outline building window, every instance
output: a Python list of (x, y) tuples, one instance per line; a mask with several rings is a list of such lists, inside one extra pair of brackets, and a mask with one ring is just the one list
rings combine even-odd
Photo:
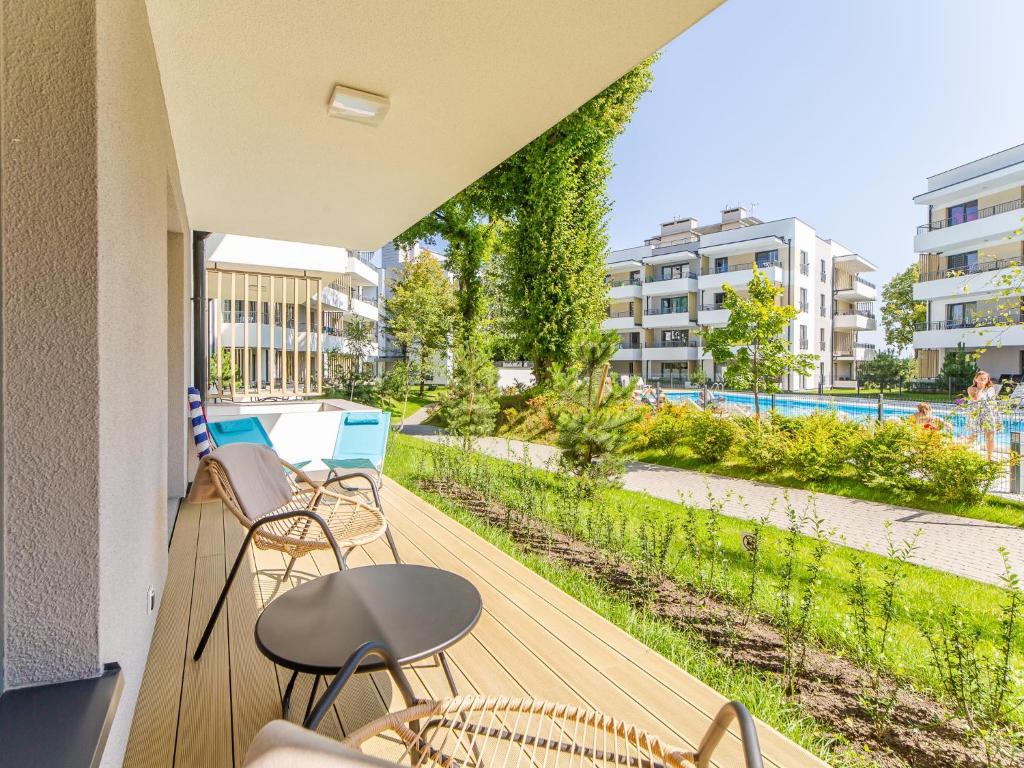
[(947, 327), (952, 328), (973, 327), (975, 320), (977, 308), (977, 302), (966, 302), (947, 305), (946, 311), (947, 321)]
[(801, 324), (799, 327), (799, 345), (801, 350), (807, 350), (809, 345), (808, 340), (808, 329), (806, 325)]
[(680, 296), (676, 297), (668, 297), (660, 299), (660, 308), (661, 314), (684, 313), (688, 311), (688, 296)]
[(827, 273), (826, 260), (821, 258), (820, 263), (820, 282), (824, 283), (827, 282)]
[(717, 308), (723, 307), (725, 295), (724, 292), (713, 293), (713, 305)]
[(716, 258), (714, 261), (714, 272), (717, 274), (728, 272), (728, 260), (727, 256), (722, 258)]
[(826, 296), (823, 292), (819, 295), (820, 299), (820, 317), (827, 317), (827, 301)]
[(799, 289), (800, 303), (799, 308), (801, 312), (807, 312), (809, 308), (808, 301), (808, 292), (806, 288), (802, 287)]
[(947, 259), (947, 269), (957, 271), (971, 271), (976, 267), (978, 254), (976, 250), (969, 252), (949, 255)]
[(779, 263), (778, 249), (773, 249), (775, 250), (763, 251), (755, 253), (755, 262), (758, 268), (765, 268), (770, 265)]
[(683, 277), (683, 264), (676, 265), (664, 266), (662, 268), (662, 280), (677, 279)]
[(977, 200), (973, 200), (952, 206), (947, 209), (948, 224), (954, 225), (978, 219), (978, 209)]
[(800, 254), (800, 273), (804, 275), (809, 275), (810, 266), (809, 261), (809, 255), (807, 251), (801, 249)]
[(826, 351), (826, 332), (824, 328), (820, 328), (819, 331), (819, 347), (820, 351)]

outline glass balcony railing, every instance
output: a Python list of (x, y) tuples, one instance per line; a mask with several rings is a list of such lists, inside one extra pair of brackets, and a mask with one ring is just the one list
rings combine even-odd
[(635, 286), (639, 286), (643, 283), (637, 278), (632, 278), (624, 280), (608, 281), (607, 284), (610, 287)]
[[(739, 271), (753, 270), (755, 263), (743, 263), (745, 264), (727, 265), (713, 265), (702, 270), (702, 275), (723, 274)], [(781, 260), (777, 259), (765, 261), (756, 264), (758, 269), (766, 269), (770, 267), (781, 267)]]
[(646, 280), (647, 283), (654, 283), (680, 279), (694, 279), (698, 277), (697, 271), (687, 270), (680, 273), (668, 275), (659, 275), (648, 277)]
[(1001, 203), (981, 209), (976, 212), (970, 212), (956, 215), (921, 225), (917, 228), (917, 233), (921, 234), (950, 227), (1007, 212), (1024, 208), (1024, 198)]
[(658, 315), (681, 314), (688, 314), (688, 308), (684, 307), (668, 306), (670, 307), (650, 308), (644, 309), (644, 315)]

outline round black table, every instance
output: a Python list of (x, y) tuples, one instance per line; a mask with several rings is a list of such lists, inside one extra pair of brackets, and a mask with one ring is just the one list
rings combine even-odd
[[(387, 649), (397, 664), (406, 664), (437, 655), (454, 694), (458, 694), (443, 651), (467, 635), (477, 623), (483, 607), (479, 591), (468, 580), (447, 571), (416, 565), (378, 565), (354, 568), (326, 575), (301, 585), (270, 602), (255, 624), (255, 637), (258, 648), (271, 661), (293, 671), (282, 705), (286, 713), (298, 672), (316, 675), (306, 712), (307, 720), (320, 676), (337, 675), (366, 643), (375, 643)], [(357, 672), (369, 672), (387, 668), (395, 672), (380, 656), (372, 655), (358, 662)]]

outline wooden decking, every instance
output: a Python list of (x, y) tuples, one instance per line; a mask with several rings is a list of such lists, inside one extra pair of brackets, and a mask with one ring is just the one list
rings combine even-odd
[[(696, 744), (724, 698), (398, 484), (385, 481), (384, 506), (403, 559), (455, 571), (471, 580), (482, 593), (485, 611), (473, 633), (449, 652), (460, 693), (524, 695), (587, 706), (614, 714), (682, 746)], [(297, 563), (289, 584), (278, 583), (286, 564), (281, 554), (253, 549), (231, 591), (227, 606), (201, 662), (193, 663), (190, 656), (243, 536), (243, 528), (217, 504), (183, 506), (171, 544), (169, 571), (127, 749), (125, 767), (241, 766), (248, 745), (261, 726), (280, 716), (280, 699), (288, 676), (260, 655), (253, 640), (253, 623), (273, 594), (333, 568), (330, 554), (307, 556)], [(338, 700), (333, 717), (325, 718), (320, 731), (340, 738), (352, 728), (402, 703), (385, 674), (355, 677)], [(759, 728), (766, 765), (793, 768), (824, 764), (763, 725)], [(442, 698), (448, 691), (441, 668), (426, 662), (414, 666), (413, 682), (419, 694)], [(350, 557), (352, 566), (391, 561), (386, 544), (378, 543)], [(742, 765), (738, 739), (730, 735), (718, 750), (718, 765)], [(302, 675), (293, 698), (292, 718), (301, 719), (311, 680)]]

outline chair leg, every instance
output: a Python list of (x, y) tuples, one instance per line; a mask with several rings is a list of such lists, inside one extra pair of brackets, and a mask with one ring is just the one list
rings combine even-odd
[(315, 675), (313, 681), (305, 713), (303, 718), (304, 722), (309, 718), (310, 711), (312, 710), (317, 691), (321, 677), (320, 675)]
[(211, 635), (220, 612), (227, 597), (231, 585), (244, 558), (252, 537), (254, 529), (250, 528), (245, 537), (213, 610), (199, 642), (193, 656), (194, 661), (199, 660)]
[(394, 539), (389, 525), (386, 529), (386, 538), (392, 552), (396, 564), (402, 564), (402, 560), (398, 552)]
[(458, 696), (459, 695), (456, 683), (448, 662), (446, 654), (442, 651), (437, 654), (437, 657), (444, 672), (451, 691), (454, 696)]
[(295, 556), (291, 557), (291, 558), (281, 579), (282, 583), (288, 580), (297, 559)]

